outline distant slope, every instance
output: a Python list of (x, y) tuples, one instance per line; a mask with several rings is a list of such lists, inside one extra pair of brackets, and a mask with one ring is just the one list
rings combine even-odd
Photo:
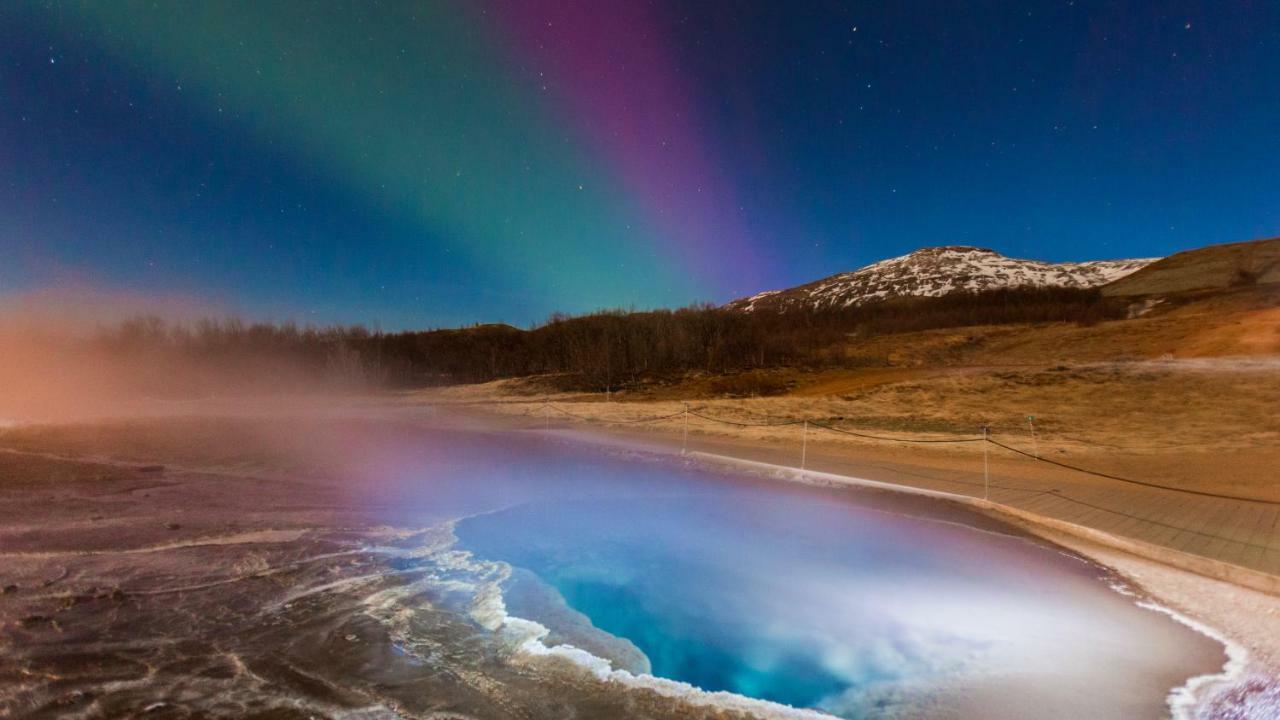
[(726, 307), (747, 312), (762, 309), (781, 310), (806, 308), (827, 309), (856, 306), (868, 302), (898, 297), (937, 297), (960, 291), (978, 291), (1017, 287), (1060, 287), (1083, 288), (1105, 285), (1149, 265), (1155, 259), (1141, 259), (1068, 263), (1055, 263), (1009, 258), (988, 249), (964, 246), (946, 246), (924, 249), (790, 289), (769, 291), (728, 303)]
[(1127, 296), (1163, 294), (1273, 283), (1280, 282), (1280, 238), (1260, 240), (1211, 246), (1178, 253), (1153, 263), (1102, 288), (1103, 294), (1109, 296)]

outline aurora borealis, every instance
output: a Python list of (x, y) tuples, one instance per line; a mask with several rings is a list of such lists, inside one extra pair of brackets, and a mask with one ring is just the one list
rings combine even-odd
[(56, 283), (194, 295), (251, 316), (417, 328), (481, 321), (535, 322), (554, 312), (711, 302), (804, 281), (927, 245), (971, 242), (1010, 254), (1054, 260), (1159, 255), (1194, 246), (1273, 234), (1280, 225), (1280, 132), (1280, 10), (1267, 3), (1208, 13), (1206, 3), (1041, 3), (956, 7), (933, 4), (594, 2), (475, 2), (6, 3), (0, 11), (0, 297)]

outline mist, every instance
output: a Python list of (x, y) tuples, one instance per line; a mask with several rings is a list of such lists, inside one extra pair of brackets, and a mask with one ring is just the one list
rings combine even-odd
[(362, 328), (300, 328), (291, 324), (250, 323), (233, 316), (218, 316), (216, 307), (188, 297), (155, 297), (72, 288), (52, 289), (6, 298), (0, 310), (0, 423), (85, 421), (97, 418), (171, 413), (194, 401), (222, 400), (235, 401), (323, 396), (365, 391), (377, 385), (378, 378), (350, 347), (351, 338), (369, 336)]

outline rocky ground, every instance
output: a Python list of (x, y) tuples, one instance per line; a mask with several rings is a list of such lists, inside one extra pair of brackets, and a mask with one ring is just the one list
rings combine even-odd
[[(420, 718), (733, 717), (731, 712), (692, 707), (648, 691), (601, 682), (579, 667), (555, 658), (528, 663), (471, 617), (466, 596), (443, 594), (420, 581), (447, 571), (434, 551), (447, 547), (452, 537), (426, 513), (403, 513), (387, 495), (366, 496), (335, 480), (342, 468), (308, 474), (298, 468), (325, 464), (270, 439), (286, 433), (317, 436), (318, 427), (271, 431), (274, 422), (188, 420), (47, 429), (43, 446), (32, 433), (0, 455), (0, 716), (43, 718), (90, 717)], [(104, 437), (119, 442), (118, 453), (103, 445)]]

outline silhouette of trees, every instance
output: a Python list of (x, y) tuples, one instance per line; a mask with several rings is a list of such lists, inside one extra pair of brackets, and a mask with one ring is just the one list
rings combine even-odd
[[(646, 379), (677, 377), (691, 371), (722, 374), (786, 367), (823, 367), (846, 363), (844, 349), (867, 338), (940, 328), (986, 325), (1058, 322), (1089, 323), (1125, 317), (1124, 303), (1102, 297), (1096, 290), (1050, 288), (958, 293), (938, 298), (904, 298), (845, 309), (740, 312), (709, 305), (641, 312), (605, 311), (574, 317), (558, 314), (530, 330), (495, 324), (456, 329), (384, 333), (357, 326), (315, 328), (284, 324), (246, 324), (239, 319), (204, 320), (191, 327), (167, 325), (156, 318), (136, 318), (104, 331), (94, 340), (101, 348), (149, 367), (176, 365), (194, 369), (183, 382), (199, 384), (200, 377), (235, 375), (245, 384), (272, 386), (313, 383), (344, 389), (471, 383), (516, 376), (549, 375), (565, 389), (599, 391), (620, 389)], [(767, 377), (756, 374), (741, 382), (764, 391), (776, 390)]]

